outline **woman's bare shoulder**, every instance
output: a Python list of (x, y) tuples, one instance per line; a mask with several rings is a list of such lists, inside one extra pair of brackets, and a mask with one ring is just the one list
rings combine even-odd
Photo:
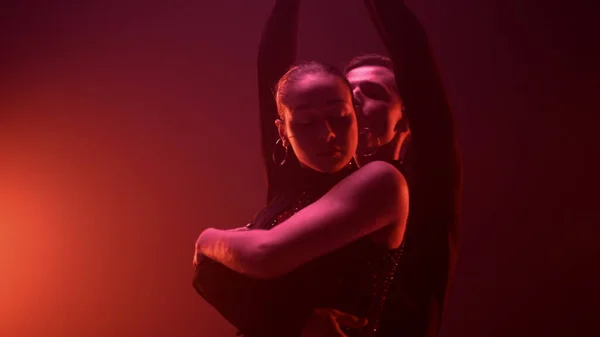
[(364, 180), (377, 186), (380, 184), (385, 185), (390, 185), (398, 187), (401, 187), (407, 183), (403, 175), (396, 167), (389, 163), (384, 161), (373, 161), (363, 166), (353, 174), (361, 180)]

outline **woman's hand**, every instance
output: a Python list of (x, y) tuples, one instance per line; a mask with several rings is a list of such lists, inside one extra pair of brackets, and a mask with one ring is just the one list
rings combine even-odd
[(212, 228), (208, 228), (203, 231), (199, 236), (196, 241), (195, 246), (195, 250), (193, 260), (194, 267), (198, 264), (199, 258), (202, 253), (201, 249), (203, 244), (204, 238), (209, 232), (221, 231), (222, 232), (239, 232), (248, 231), (250, 230), (249, 225), (250, 227), (250, 223), (245, 226), (231, 229), (227, 230), (220, 230)]
[(198, 265), (199, 259), (202, 254), (202, 249), (201, 251), (202, 246), (203, 238), (207, 233), (211, 231), (215, 231), (217, 229), (212, 228), (208, 228), (204, 230), (203, 230), (199, 236), (198, 237), (195, 243), (195, 250), (193, 260), (194, 267)]

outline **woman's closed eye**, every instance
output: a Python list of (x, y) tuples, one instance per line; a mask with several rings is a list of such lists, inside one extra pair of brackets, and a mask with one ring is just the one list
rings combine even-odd
[(329, 118), (329, 122), (334, 123), (347, 123), (351, 121), (351, 115), (347, 114), (349, 115), (342, 115)]

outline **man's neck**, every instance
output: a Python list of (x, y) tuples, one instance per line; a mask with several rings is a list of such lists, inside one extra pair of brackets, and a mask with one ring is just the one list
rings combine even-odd
[(357, 156), (357, 161), (361, 167), (362, 166), (373, 161), (384, 161), (389, 162), (396, 161), (400, 160), (400, 154), (402, 147), (407, 135), (402, 132), (398, 132), (394, 138), (388, 143), (380, 146), (376, 152), (372, 155), (368, 156)]

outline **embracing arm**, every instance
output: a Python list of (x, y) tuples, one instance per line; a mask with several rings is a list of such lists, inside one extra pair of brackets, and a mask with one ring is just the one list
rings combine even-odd
[[(402, 233), (408, 213), (408, 189), (403, 176), (392, 166), (383, 162), (373, 162), (365, 166), (339, 183), (322, 198), (300, 211), (283, 223), (268, 231), (226, 231), (209, 229), (202, 233), (197, 242), (197, 249), (207, 256), (238, 272), (257, 278), (274, 278), (285, 274), (313, 259), (333, 251), (393, 223), (400, 227), (395, 233)], [(397, 241), (402, 241), (400, 236)]]
[(267, 174), (268, 188), (268, 201), (274, 196), (275, 174), (277, 168), (272, 160), (272, 154), (278, 134), (274, 123), (278, 115), (274, 95), (275, 86), (279, 80), (295, 62), (296, 54), (299, 0), (276, 0), (261, 37), (258, 52), (257, 66), (261, 141), (261, 145), (264, 163)]

